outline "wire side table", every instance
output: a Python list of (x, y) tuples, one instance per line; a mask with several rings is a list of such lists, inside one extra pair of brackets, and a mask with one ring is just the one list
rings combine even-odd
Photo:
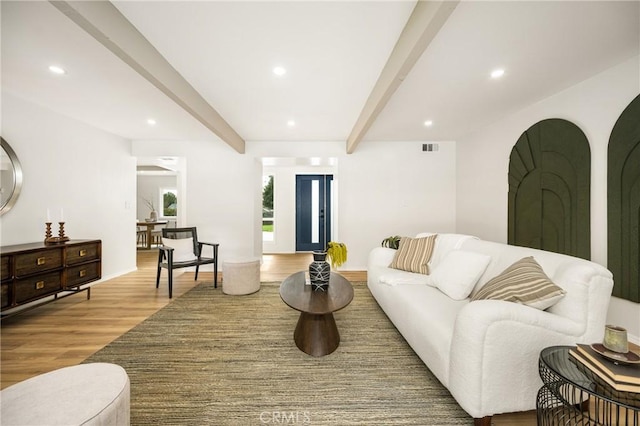
[(586, 369), (579, 369), (574, 362), (569, 354), (570, 346), (554, 346), (542, 350), (539, 359), (539, 374), (544, 384), (537, 394), (536, 406), (538, 426), (575, 425), (640, 426), (640, 393), (618, 391), (604, 383), (597, 376)]

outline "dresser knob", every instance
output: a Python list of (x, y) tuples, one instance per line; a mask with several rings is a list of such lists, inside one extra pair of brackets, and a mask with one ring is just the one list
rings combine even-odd
[(45, 282), (43, 281), (39, 281), (35, 283), (35, 286), (36, 290), (39, 290), (44, 288), (45, 286)]
[(37, 264), (38, 266), (43, 265), (46, 263), (46, 257), (40, 257), (38, 258), (37, 259)]

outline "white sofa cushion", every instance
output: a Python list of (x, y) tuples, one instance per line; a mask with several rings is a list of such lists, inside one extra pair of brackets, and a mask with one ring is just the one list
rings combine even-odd
[(407, 285), (394, 287), (377, 283), (370, 283), (369, 288), (372, 294), (386, 314), (412, 348), (440, 381), (446, 386), (448, 381), (450, 356), (450, 347), (457, 314), (465, 306), (469, 303), (468, 299), (457, 301), (447, 297), (437, 289), (423, 285)]
[(405, 271), (400, 270), (388, 269), (379, 278), (380, 283), (386, 284), (391, 286), (402, 285), (431, 285), (430, 275), (413, 273)]
[(543, 310), (548, 308), (560, 300), (566, 293), (563, 289), (554, 284), (544, 272), (532, 255), (521, 259), (511, 265), (500, 274), (489, 281), (473, 296), (472, 301), (479, 300), (503, 300), (517, 303)]
[(467, 298), (471, 292), (479, 278), (483, 274), (491, 259), (491, 256), (462, 250), (451, 250), (442, 260), (429, 276), (430, 283), (429, 284), (436, 287), (452, 299), (457, 300), (462, 300)]

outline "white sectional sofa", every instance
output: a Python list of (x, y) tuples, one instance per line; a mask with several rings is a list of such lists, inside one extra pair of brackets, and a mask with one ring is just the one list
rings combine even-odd
[[(555, 253), (481, 240), (467, 235), (438, 234), (429, 264), (429, 275), (389, 268), (397, 250), (380, 247), (371, 250), (368, 261), (368, 287), (380, 306), (411, 347), (433, 373), (451, 393), (464, 410), (474, 417), (476, 425), (489, 425), (493, 414), (535, 409), (537, 392), (542, 384), (538, 374), (538, 358), (541, 350), (549, 346), (599, 342), (603, 339), (605, 321), (613, 284), (612, 274), (601, 265), (581, 259)], [(522, 258), (532, 256), (551, 280), (566, 292), (560, 300), (545, 310), (503, 300), (478, 300), (471, 302), (466, 290), (448, 289), (458, 300), (451, 298), (434, 285), (434, 279), (446, 272), (457, 281), (474, 275), (470, 262), (462, 262), (455, 268), (451, 269), (451, 260), (463, 258), (469, 253), (487, 256), (488, 264), (471, 289), (472, 297), (491, 279)], [(431, 234), (421, 234), (416, 237), (424, 237)]]

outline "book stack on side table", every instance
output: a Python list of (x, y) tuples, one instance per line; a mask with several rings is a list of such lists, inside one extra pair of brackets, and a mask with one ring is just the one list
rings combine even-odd
[[(572, 348), (569, 352), (579, 370), (591, 377), (619, 392), (637, 393), (640, 400), (640, 362), (616, 362), (607, 358), (596, 351), (592, 345), (578, 344), (576, 348)], [(632, 353), (634, 359), (637, 357), (638, 347), (634, 345), (635, 349)]]

